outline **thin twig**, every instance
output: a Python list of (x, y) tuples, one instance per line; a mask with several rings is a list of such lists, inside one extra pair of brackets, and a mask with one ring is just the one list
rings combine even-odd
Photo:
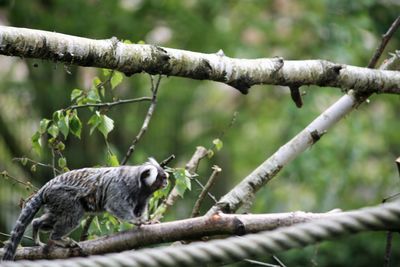
[[(163, 215), (169, 207), (171, 207), (175, 202), (179, 195), (179, 194), (177, 189), (175, 185), (167, 197), (161, 204), (154, 213), (153, 216), (152, 220), (156, 221), (160, 221), (162, 219)], [(207, 149), (203, 147), (199, 146), (198, 146), (195, 151), (191, 158), (186, 165), (185, 168), (188, 172), (192, 174), (196, 172), (198, 166), (201, 160), (207, 156)]]
[(286, 266), (276, 255), (272, 255), (273, 259), (278, 263), (280, 267), (286, 267)]
[(80, 240), (80, 241), (84, 241), (87, 240), (88, 236), (89, 236), (88, 231), (93, 220), (95, 216), (96, 215), (89, 215), (85, 222), (81, 233)]
[(249, 259), (245, 259), (242, 261), (246, 262), (251, 263), (249, 264), (256, 265), (270, 267), (279, 267), (279, 265), (278, 265), (267, 263), (262, 262), (254, 260)]
[(389, 231), (387, 232), (386, 243), (384, 259), (384, 263), (383, 267), (389, 267), (390, 263), (390, 260), (392, 248), (392, 244), (393, 232)]
[(149, 108), (141, 128), (139, 132), (134, 139), (125, 156), (121, 163), (121, 165), (125, 165), (133, 153), (137, 144), (145, 132), (147, 131), (149, 123), (151, 119), (157, 103), (157, 94), (160, 83), (162, 76), (160, 75), (159, 74), (156, 84), (154, 84), (153, 78), (151, 75), (151, 89), (152, 93), (151, 104)]
[[(18, 161), (22, 163), (22, 162), (26, 160), (27, 161), (33, 164), (33, 165), (37, 165), (42, 167), (51, 168), (53, 169), (53, 166), (49, 164), (42, 163), (25, 157), (26, 158), (13, 158), (13, 161)], [(55, 167), (55, 171), (59, 174), (62, 172), (56, 168)]]
[[(5, 234), (7, 233), (0, 232), (0, 235), (10, 238), (12, 236), (9, 234)], [(33, 241), (33, 238), (25, 235), (23, 235), (23, 238), (28, 239)]]
[(396, 19), (392, 24), (388, 30), (382, 37), (380, 45), (377, 47), (375, 52), (373, 56), (370, 60), (367, 66), (369, 68), (373, 68), (376, 66), (377, 62), (382, 54), (385, 48), (389, 41), (392, 37), (400, 25), (400, 16), (396, 18)]
[(81, 108), (92, 107), (101, 108), (103, 107), (110, 108), (117, 105), (125, 104), (130, 103), (147, 101), (151, 101), (153, 99), (150, 97), (138, 97), (140, 98), (126, 99), (121, 99), (113, 102), (99, 103), (91, 103), (79, 105), (74, 105), (64, 108), (63, 111), (72, 110)]
[(206, 184), (200, 194), (194, 205), (192, 212), (191, 217), (195, 217), (199, 215), (199, 213), (200, 207), (206, 195), (214, 184), (215, 183), (215, 179), (220, 172), (221, 172), (221, 168), (215, 165), (212, 167), (213, 171)]
[(55, 152), (53, 148), (51, 150), (52, 158), (52, 162), (53, 176), (56, 177), (57, 175), (56, 171), (54, 170), (56, 170), (55, 163), (55, 155), (54, 151)]
[[(191, 178), (200, 186), (202, 190), (204, 190), (205, 186), (195, 177)], [(212, 194), (209, 192), (207, 192), (207, 195), (215, 202), (213, 203), (217, 203), (218, 201), (216, 197)]]
[(24, 186), (32, 188), (35, 192), (36, 191), (39, 189), (36, 187), (31, 183), (29, 181), (27, 182), (22, 181), (15, 177), (11, 175), (5, 170), (0, 173), (0, 176), (7, 177), (11, 179), (17, 183), (24, 185)]
[(160, 162), (160, 166), (163, 168), (165, 168), (169, 163), (170, 162), (174, 159), (176, 158), (174, 154), (171, 155), (167, 158)]

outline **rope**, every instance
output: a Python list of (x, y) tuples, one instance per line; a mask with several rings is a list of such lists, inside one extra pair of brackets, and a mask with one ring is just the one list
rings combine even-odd
[(15, 267), (27, 266), (31, 267), (40, 266), (58, 267), (63, 266), (73, 267), (134, 266), (195, 266), (208, 263), (229, 263), (267, 253), (272, 254), (294, 248), (302, 247), (316, 243), (320, 241), (335, 238), (368, 230), (375, 230), (394, 229), (400, 222), (400, 201), (349, 212), (344, 212), (342, 216), (329, 219), (324, 219), (269, 231), (246, 235), (241, 237), (232, 237), (221, 240), (215, 240), (207, 242), (198, 242), (187, 245), (152, 248), (142, 250), (91, 256), (86, 258), (73, 258), (65, 260), (49, 260), (6, 262), (1, 262), (0, 266)]

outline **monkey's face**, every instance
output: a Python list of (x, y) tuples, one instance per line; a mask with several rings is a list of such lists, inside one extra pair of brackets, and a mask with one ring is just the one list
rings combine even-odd
[(165, 170), (158, 166), (152, 166), (150, 165), (142, 172), (141, 177), (141, 182), (152, 192), (153, 192), (162, 188), (165, 188), (168, 184), (168, 174)]

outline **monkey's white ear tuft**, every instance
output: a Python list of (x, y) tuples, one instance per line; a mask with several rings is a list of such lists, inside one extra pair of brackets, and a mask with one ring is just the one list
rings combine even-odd
[(157, 168), (153, 166), (149, 165), (146, 165), (142, 171), (141, 176), (141, 181), (146, 184), (145, 185), (149, 187), (153, 185), (153, 184), (156, 180), (158, 173)]
[(149, 163), (156, 166), (160, 166), (158, 162), (152, 157), (149, 157), (148, 159), (148, 163)]

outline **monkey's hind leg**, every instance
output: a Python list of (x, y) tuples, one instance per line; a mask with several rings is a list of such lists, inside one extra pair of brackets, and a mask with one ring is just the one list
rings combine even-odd
[(56, 220), (54, 218), (50, 213), (46, 213), (41, 216), (42, 217), (37, 218), (32, 221), (32, 237), (34, 241), (35, 244), (40, 246), (44, 246), (45, 244), (40, 241), (39, 232), (41, 231), (46, 232), (51, 231)]
[(67, 237), (67, 235), (80, 225), (79, 223), (84, 214), (84, 209), (81, 203), (77, 200), (76, 196), (79, 194), (80, 190), (74, 190), (69, 187), (63, 187), (61, 186), (57, 188), (53, 188), (51, 195), (49, 193), (48, 196), (49, 200), (47, 204), (47, 207), (51, 215), (55, 220), (52, 226), (52, 230), (49, 238), (49, 242), (59, 246), (66, 247), (74, 247), (78, 246), (77, 242)]

